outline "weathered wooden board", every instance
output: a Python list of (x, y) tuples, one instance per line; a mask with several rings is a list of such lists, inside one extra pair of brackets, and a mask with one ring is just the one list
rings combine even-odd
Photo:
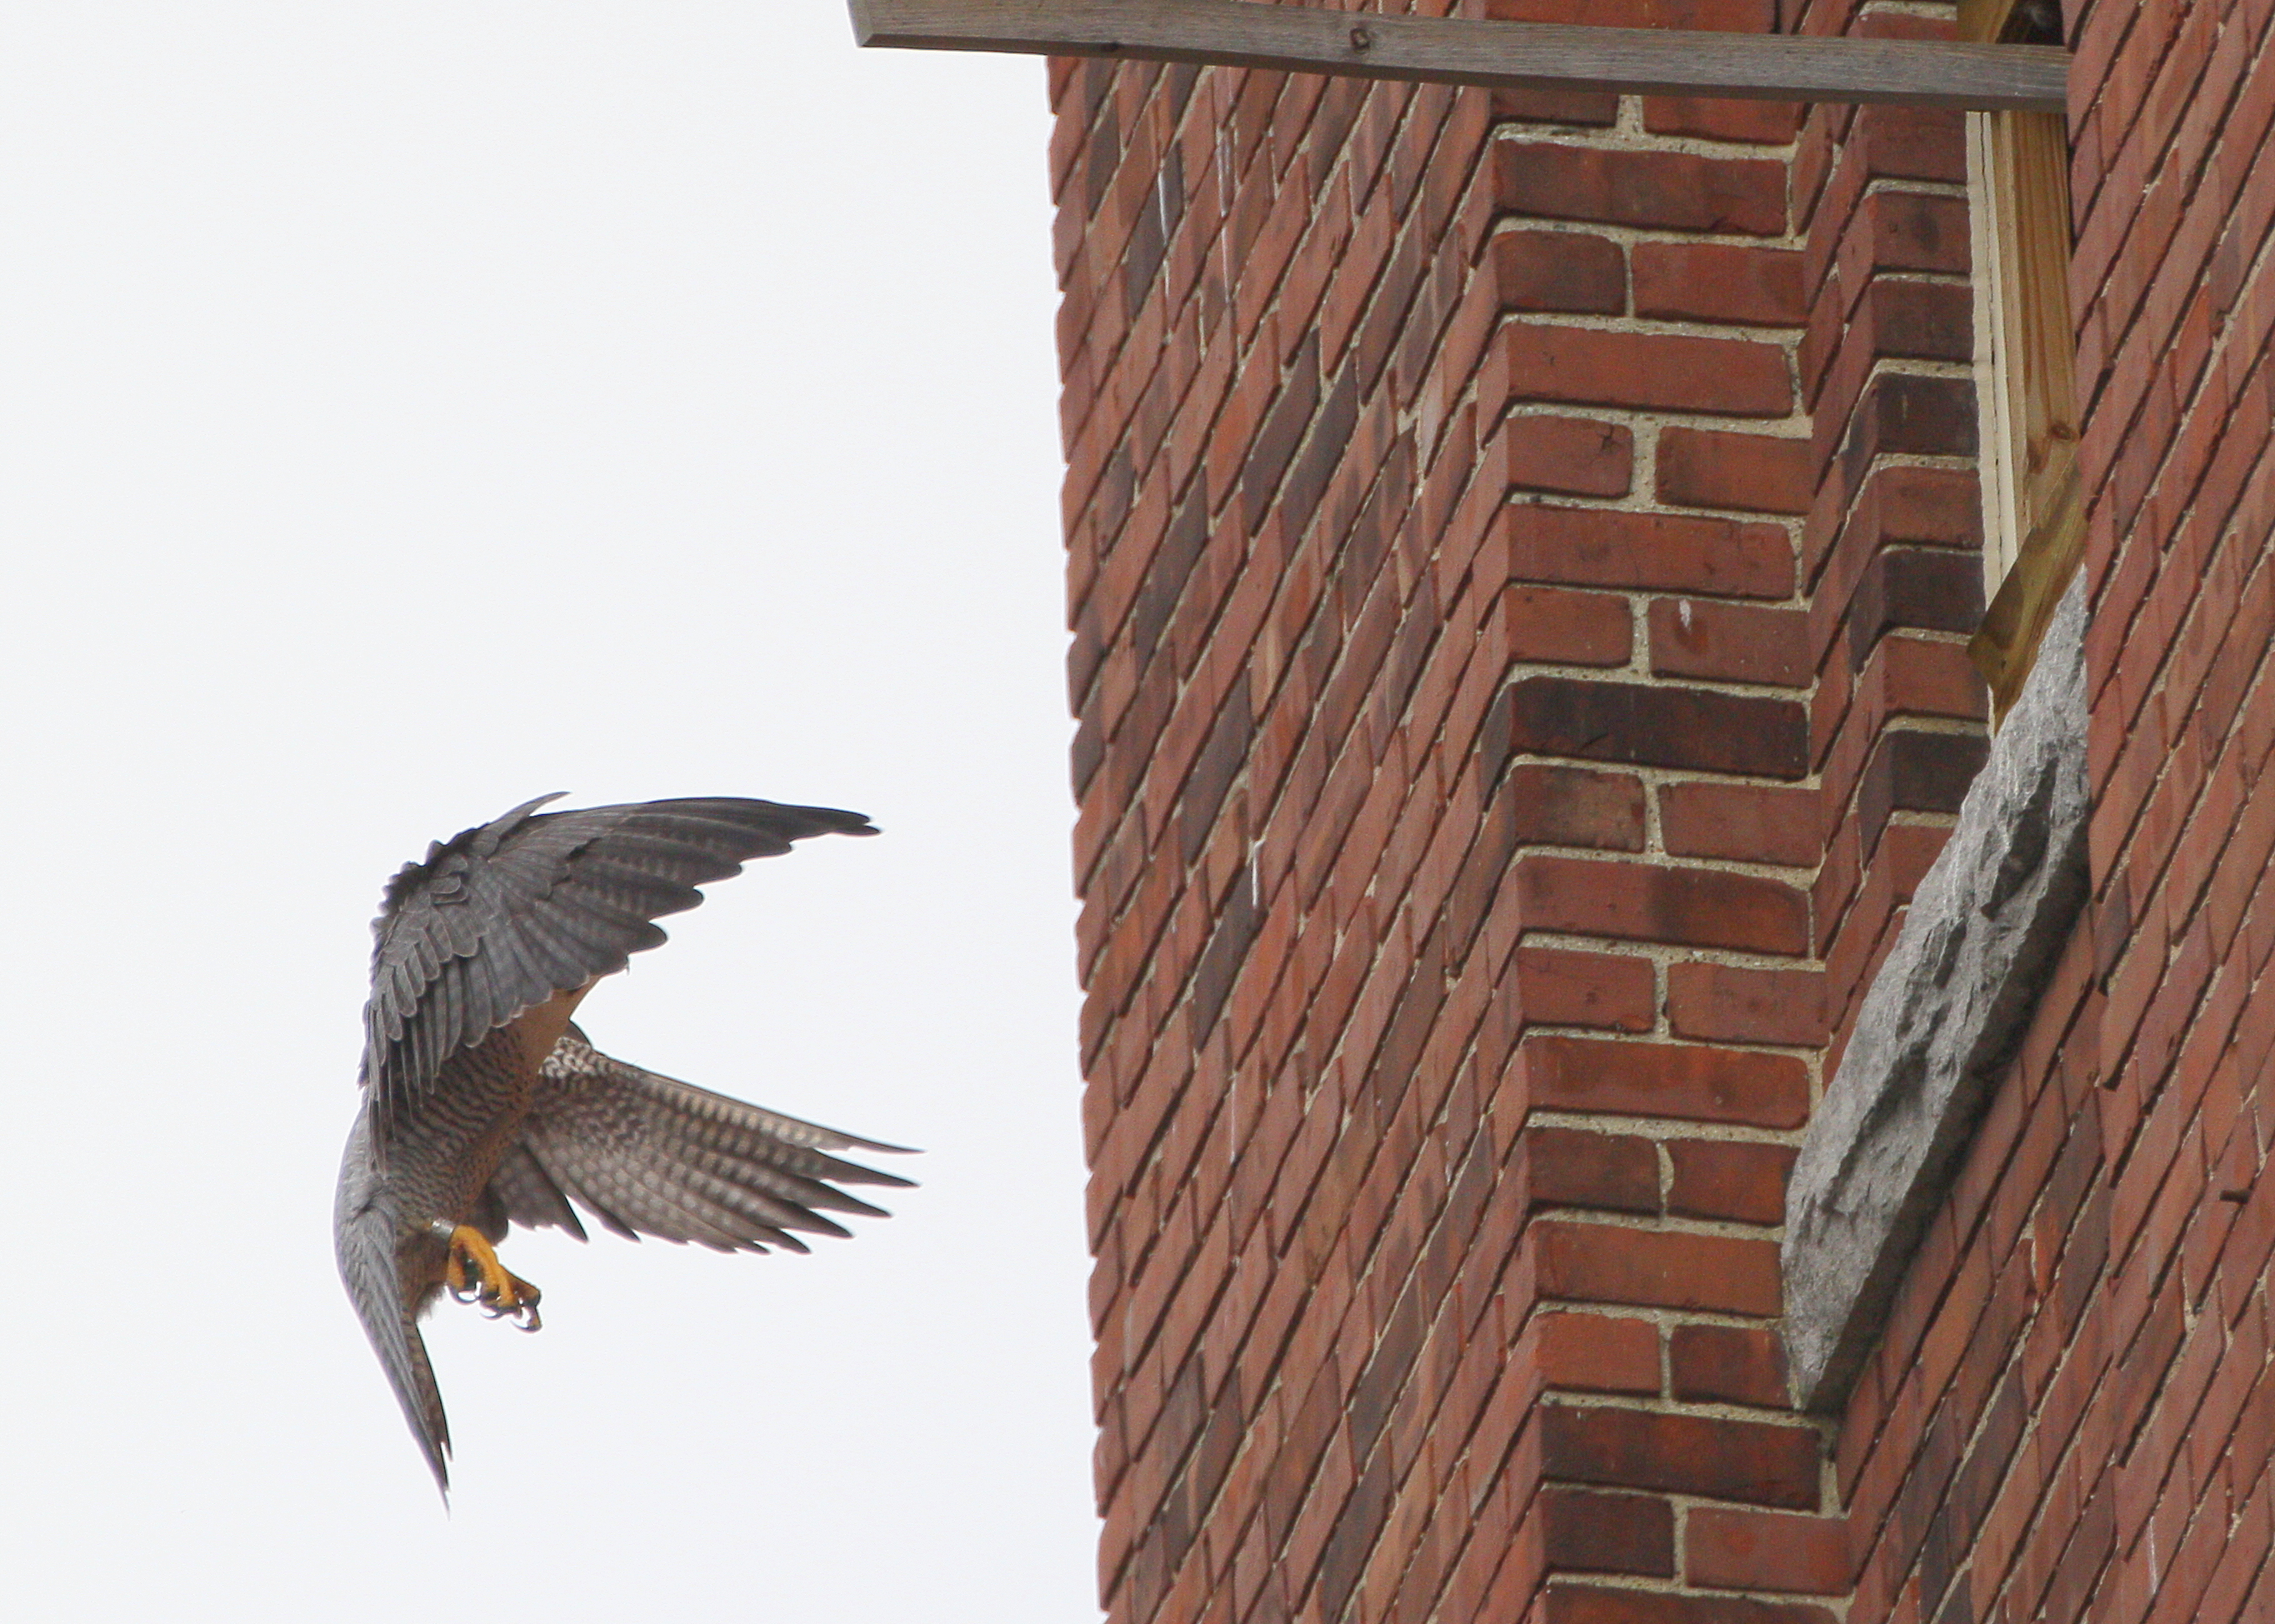
[(1812, 102), (1891, 102), (1991, 110), (2064, 110), (2068, 57), (2060, 48), (1525, 24), (1343, 11), (1238, 0), (849, 0), (858, 41), (864, 46), (1111, 57), (1223, 65), (1498, 88), (1585, 87), (1702, 96)]

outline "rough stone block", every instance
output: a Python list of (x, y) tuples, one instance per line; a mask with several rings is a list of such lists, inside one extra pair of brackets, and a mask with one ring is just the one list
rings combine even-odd
[(1788, 1189), (1784, 1255), (1787, 1347), (1798, 1400), (1810, 1409), (1836, 1409), (1883, 1323), (1886, 1307), (1995, 1079), (2025, 1031), (2042, 984), (2087, 894), (2087, 794), (2082, 583), (2073, 584), (2047, 633), (2035, 670), (1962, 804), (1948, 843), (1916, 892), (1903, 930), (1863, 1004), (1840, 1066), (1806, 1133)]

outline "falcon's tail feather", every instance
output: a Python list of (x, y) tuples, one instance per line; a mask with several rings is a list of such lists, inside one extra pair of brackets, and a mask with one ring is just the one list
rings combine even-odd
[(367, 1143), (368, 1115), (359, 1115), (344, 1155), (335, 1217), (336, 1253), (341, 1275), (353, 1305), (446, 1502), (448, 1498), (450, 1438), (444, 1409), (427, 1350), (416, 1324), (417, 1306), (404, 1281), (399, 1251), (402, 1226), (390, 1201), (374, 1197)]
[(850, 1163), (830, 1152), (849, 1149), (895, 1152), (899, 1149), (773, 1113), (601, 1054), (572, 1024), (542, 1069), (540, 1089), (518, 1143), (493, 1181), (489, 1193), (507, 1217), (525, 1226), (559, 1225), (583, 1239), (571, 1201), (619, 1234), (699, 1243), (720, 1250), (808, 1250), (795, 1232), (848, 1235), (826, 1212), (883, 1217), (882, 1210), (836, 1187), (846, 1184), (909, 1186), (910, 1181)]

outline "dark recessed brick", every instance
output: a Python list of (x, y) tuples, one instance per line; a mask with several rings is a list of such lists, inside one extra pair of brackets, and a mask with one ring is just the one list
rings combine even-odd
[(1860, 781), (1857, 794), (1857, 815), (1867, 854), (1873, 849), (1891, 814), (1897, 810), (1954, 813), (1987, 758), (1989, 741), (1981, 734), (1931, 733), (1896, 728), (1883, 735)]
[(1314, 334), (1297, 353), (1278, 397), (1254, 438), (1241, 476), (1243, 508), (1248, 528), (1252, 532), (1261, 519), (1311, 419), (1319, 400), (1319, 383), (1317, 354), (1318, 340)]
[(1798, 1603), (1770, 1603), (1741, 1598), (1689, 1595), (1575, 1585), (1553, 1585), (1543, 1592), (1542, 1624), (1835, 1624), (1835, 1613), (1822, 1606)]
[(1674, 1572), (1673, 1503), (1658, 1496), (1606, 1493), (1551, 1487), (1541, 1490), (1538, 1505), (1546, 1567), (1552, 1571), (1610, 1573), (1671, 1577)]
[(1851, 670), (1861, 671), (1882, 634), (1893, 626), (1971, 635), (1983, 619), (1982, 565), (1975, 555), (1935, 548), (1889, 548), (1876, 554), (1852, 593), (1846, 622)]
[(1868, 386), (1851, 419), (1840, 455), (1844, 487), (1856, 490), (1875, 457), (1889, 453), (1971, 457), (1976, 453), (1978, 424), (1975, 392), (1971, 381), (1959, 378), (1885, 373)]
[(1495, 90), (1489, 92), (1494, 120), (1511, 120), (1534, 124), (1606, 127), (1616, 123), (1621, 98), (1616, 93), (1572, 89)]
[(1518, 752), (1799, 780), (1808, 770), (1807, 717), (1799, 702), (1677, 687), (1544, 676), (1523, 678), (1509, 691), (1510, 750)]
[(1659, 1159), (1653, 1142), (1637, 1136), (1536, 1126), (1524, 1132), (1522, 1154), (1525, 1183), (1531, 1206), (1571, 1206), (1656, 1214), (1660, 1211)]

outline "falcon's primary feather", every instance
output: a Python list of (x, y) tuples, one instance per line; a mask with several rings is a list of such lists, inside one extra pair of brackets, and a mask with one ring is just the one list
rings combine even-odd
[(334, 1222), (341, 1276), (439, 1484), (447, 1487), (448, 1424), (416, 1320), (445, 1289), (535, 1329), (538, 1293), (498, 1264), (493, 1246), (513, 1227), (558, 1226), (584, 1239), (578, 1207), (610, 1229), (731, 1250), (806, 1250), (797, 1233), (847, 1234), (823, 1212), (880, 1213), (836, 1186), (908, 1182), (840, 1159), (833, 1152), (896, 1150), (733, 1100), (598, 1054), (570, 1018), (592, 984), (666, 939), (655, 918), (698, 905), (700, 887), (814, 835), (876, 833), (858, 813), (733, 798), (683, 799), (546, 813), (548, 795), (435, 845), (388, 883), (377, 920), (361, 1074), (363, 1102), (344, 1154)]

